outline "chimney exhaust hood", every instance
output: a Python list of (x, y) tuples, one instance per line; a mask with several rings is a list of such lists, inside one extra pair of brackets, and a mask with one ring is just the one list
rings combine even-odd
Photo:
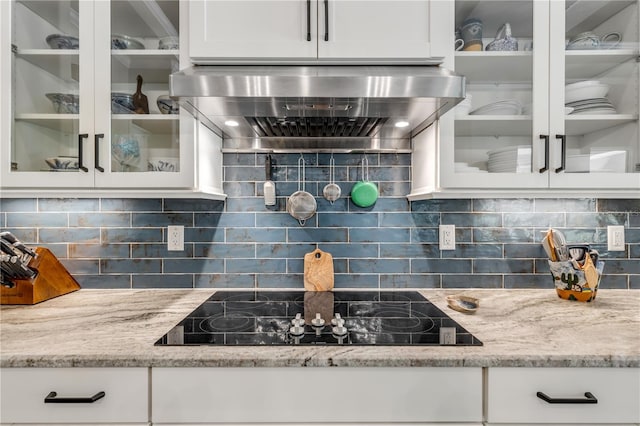
[(341, 65), (289, 66), (255, 65), (246, 66), (202, 65), (183, 70), (170, 75), (170, 95), (204, 124), (223, 138), (225, 150), (257, 150), (280, 151), (320, 150), (343, 151), (363, 150), (396, 151), (409, 148), (411, 138), (426, 128), (465, 97), (465, 78), (436, 65), (403, 65), (397, 66)]

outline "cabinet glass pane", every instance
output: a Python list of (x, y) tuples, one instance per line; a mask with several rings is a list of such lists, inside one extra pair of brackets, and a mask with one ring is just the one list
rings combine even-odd
[(532, 149), (533, 55), (533, 1), (456, 1), (455, 10), (456, 21), (455, 70), (467, 77), (467, 99), (455, 108), (455, 165), (457, 173), (532, 173)]
[(12, 64), (12, 108), (13, 118), (11, 160), (13, 171), (53, 171), (78, 172), (78, 134), (80, 105), (79, 88), (79, 77), (78, 1), (16, 1), (13, 9), (12, 42), (13, 57)]
[(111, 1), (111, 171), (115, 173), (126, 172), (179, 172), (179, 108), (168, 98), (169, 86), (169, 75), (178, 69), (178, 33), (179, 27), (178, 0), (165, 1)]
[(565, 130), (567, 137), (565, 173), (640, 173), (640, 140), (638, 132), (638, 56), (639, 32), (638, 1), (612, 0), (572, 0), (565, 3), (565, 105), (566, 109)]

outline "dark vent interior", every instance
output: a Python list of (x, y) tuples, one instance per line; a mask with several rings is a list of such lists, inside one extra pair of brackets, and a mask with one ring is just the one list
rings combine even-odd
[(346, 117), (290, 117), (286, 118), (270, 117), (246, 117), (249, 123), (256, 133), (261, 137), (371, 137), (375, 135), (388, 118), (380, 118), (360, 117), (356, 118)]

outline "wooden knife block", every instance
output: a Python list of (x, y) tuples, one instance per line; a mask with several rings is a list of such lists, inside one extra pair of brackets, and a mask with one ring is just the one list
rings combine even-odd
[(12, 288), (8, 288), (4, 286), (0, 286), (0, 305), (32, 305), (62, 295), (78, 290), (80, 286), (77, 282), (49, 249), (42, 247), (36, 247), (35, 250), (37, 256), (30, 261), (29, 266), (33, 269), (37, 270), (37, 275), (31, 279), (18, 279), (12, 280), (16, 285)]

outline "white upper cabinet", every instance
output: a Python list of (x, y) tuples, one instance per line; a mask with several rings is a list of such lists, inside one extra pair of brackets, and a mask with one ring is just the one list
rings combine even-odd
[[(415, 182), (412, 196), (421, 191), (494, 189), (499, 190), (555, 190), (569, 192), (578, 189), (617, 190), (628, 193), (640, 190), (639, 79), (639, 6), (636, 0), (522, 0), (500, 1), (455, 0), (455, 22), (450, 22), (449, 57), (453, 57), (455, 71), (467, 78), (467, 99), (440, 121), (438, 179)], [(475, 44), (478, 28), (482, 35)]]
[(315, 58), (317, 49), (317, 11), (316, 2), (283, 0), (279, 1), (256, 0), (252, 1), (206, 1), (189, 1), (189, 13), (190, 55), (191, 59), (227, 58), (284, 57)]
[[(179, 1), (175, 0), (147, 1), (112, 0), (95, 2), (15, 0), (1, 3), (0, 50), (2, 57), (1, 141), (3, 189), (83, 188), (87, 189), (190, 188), (194, 187), (194, 120), (178, 110), (162, 110), (156, 100), (169, 93), (169, 74), (179, 68)], [(143, 80), (138, 96), (138, 75)]]
[(430, 1), (403, 0), (381, 1), (370, 1), (324, 0), (318, 2), (319, 14), (318, 33), (318, 58), (348, 58), (357, 59), (378, 58), (427, 58), (431, 55), (430, 48)]
[(241, 62), (288, 61), (292, 62), (325, 61), (375, 62), (386, 59), (396, 59), (418, 61), (437, 55), (431, 47), (439, 38), (431, 24), (439, 6), (433, 6), (436, 2), (409, 0), (260, 0), (244, 1), (222, 0), (196, 0), (190, 2), (190, 58), (197, 63)]

